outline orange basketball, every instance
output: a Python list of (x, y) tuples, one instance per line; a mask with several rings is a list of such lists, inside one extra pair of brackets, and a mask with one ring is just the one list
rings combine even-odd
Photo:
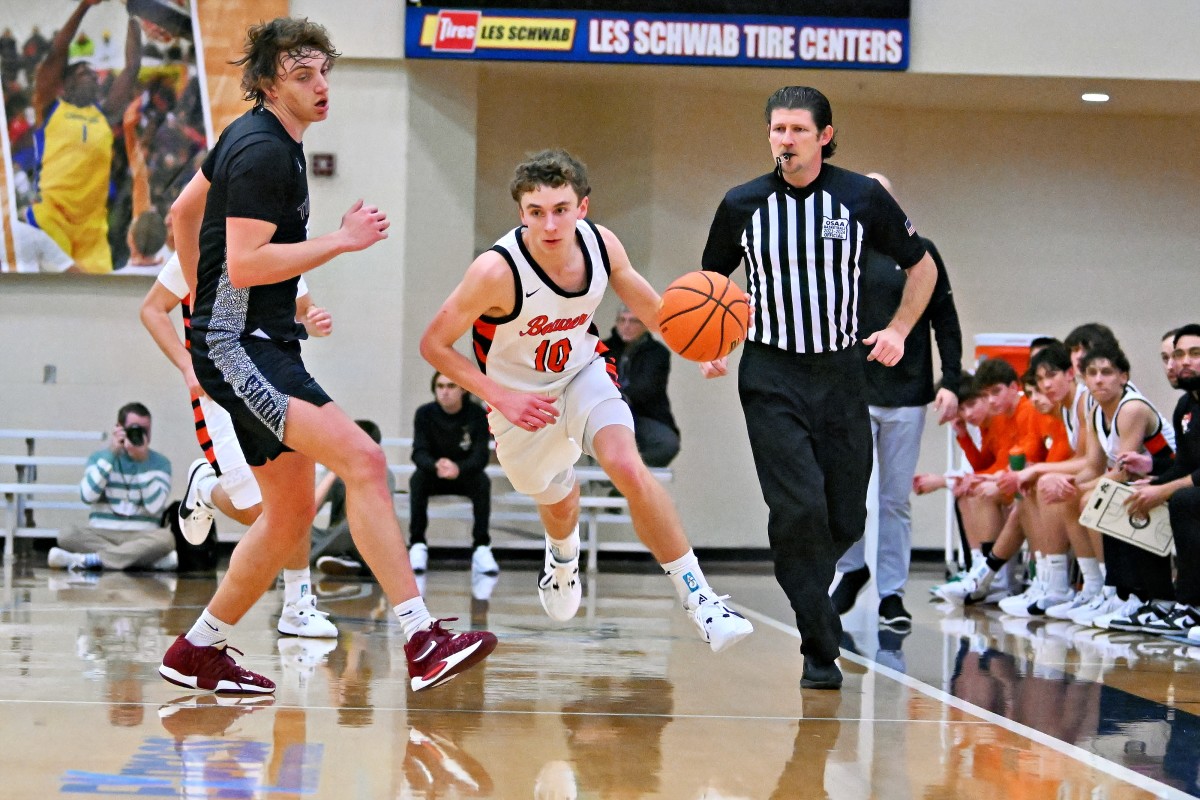
[(683, 275), (670, 284), (662, 294), (658, 315), (658, 321), (663, 340), (673, 351), (687, 359), (699, 362), (711, 361), (729, 355), (746, 337), (749, 319), (749, 307), (747, 295), (728, 278), (716, 272), (694, 271)]

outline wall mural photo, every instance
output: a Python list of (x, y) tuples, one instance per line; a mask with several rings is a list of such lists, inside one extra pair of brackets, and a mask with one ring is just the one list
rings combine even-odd
[(0, 79), (3, 85), (4, 233), (0, 272), (105, 275), (155, 275), (172, 252), (170, 205), (196, 171), (211, 142), (211, 124), (206, 124), (206, 98), (192, 4), (185, 0), (58, 0), (12, 6), (0, 31)]

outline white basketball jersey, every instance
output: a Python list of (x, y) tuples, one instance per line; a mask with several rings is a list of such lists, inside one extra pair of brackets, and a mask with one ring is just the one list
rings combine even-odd
[(1090, 410), (1092, 402), (1090, 394), (1084, 384), (1077, 384), (1072, 402), (1061, 410), (1062, 420), (1067, 431), (1069, 444), (1074, 452), (1078, 452), (1079, 436), (1079, 429), (1077, 413), (1082, 400), (1085, 410), (1084, 420), (1086, 421), (1086, 411)]
[(1145, 437), (1140, 452), (1157, 453), (1164, 444), (1174, 450), (1175, 445), (1173, 428), (1147, 399), (1128, 383), (1119, 402), (1110, 426), (1105, 420), (1102, 407), (1096, 403), (1093, 413), (1093, 424), (1097, 432), (1099, 442), (1106, 455), (1109, 469), (1115, 467), (1116, 458), (1119, 454), (1120, 438), (1117, 421), (1121, 408), (1129, 401), (1141, 401), (1150, 407), (1158, 418), (1157, 430)]
[(596, 357), (600, 340), (594, 322), (594, 314), (607, 289), (610, 266), (607, 252), (597, 228), (585, 218), (577, 222), (576, 240), (582, 250), (585, 264), (586, 284), (582, 290), (573, 293), (557, 286), (535, 261), (522, 240), (523, 227), (516, 227), (490, 248), (504, 257), (512, 271), (515, 283), (515, 309), (503, 318), (479, 317), (474, 326), (474, 352), (480, 368), (489, 377), (508, 389), (556, 394), (585, 366)]

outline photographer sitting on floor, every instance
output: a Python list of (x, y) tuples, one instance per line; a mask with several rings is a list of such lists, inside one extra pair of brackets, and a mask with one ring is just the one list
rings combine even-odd
[(118, 411), (118, 423), (112, 430), (108, 448), (95, 452), (89, 457), (80, 486), (82, 500), (91, 506), (88, 525), (66, 529), (59, 535), (58, 546), (48, 552), (48, 566), (60, 569), (154, 569), (175, 570), (177, 563), (173, 533), (161, 525), (163, 512), (168, 503), (171, 487), (171, 467), (167, 458), (150, 449), (151, 413), (142, 403), (127, 403)]

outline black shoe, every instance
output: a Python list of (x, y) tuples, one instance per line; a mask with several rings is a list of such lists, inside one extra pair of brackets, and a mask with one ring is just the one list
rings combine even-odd
[(831, 595), (831, 602), (835, 611), (839, 615), (849, 612), (853, 607), (859, 595), (870, 580), (870, 570), (865, 566), (859, 569), (843, 574), (841, 579)]
[(836, 690), (841, 688), (843, 676), (836, 663), (820, 664), (811, 657), (805, 657), (800, 685), (802, 689)]
[(886, 627), (901, 630), (911, 629), (912, 621), (912, 616), (905, 608), (899, 595), (892, 594), (881, 599), (879, 607), (879, 625)]
[(878, 633), (878, 645), (880, 651), (897, 653), (901, 652), (904, 639), (911, 633), (910, 629), (895, 630), (890, 628), (881, 628)]

